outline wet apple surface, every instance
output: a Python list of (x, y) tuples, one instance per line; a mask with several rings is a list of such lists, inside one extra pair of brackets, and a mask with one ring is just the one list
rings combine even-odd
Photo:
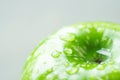
[(120, 47), (120, 25), (112, 23), (106, 22), (87, 22), (83, 23), (80, 23), (64, 27), (52, 35), (47, 37), (47, 38), (40, 42), (40, 44), (36, 47), (28, 58), (25, 64), (22, 76), (22, 80), (120, 80), (120, 53), (119, 55)]

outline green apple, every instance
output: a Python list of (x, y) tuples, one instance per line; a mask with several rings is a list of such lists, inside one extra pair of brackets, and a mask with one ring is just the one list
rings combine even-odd
[(28, 58), (25, 64), (22, 76), (22, 80), (120, 80), (120, 25), (108, 22), (85, 22), (83, 23), (79, 23), (64, 27), (55, 33), (53, 35), (49, 36), (42, 41), (40, 43), (33, 51), (31, 54)]

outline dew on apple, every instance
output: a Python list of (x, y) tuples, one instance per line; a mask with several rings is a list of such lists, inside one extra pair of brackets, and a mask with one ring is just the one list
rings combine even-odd
[(52, 57), (57, 58), (61, 55), (61, 52), (56, 52), (58, 51), (54, 52), (51, 54)]
[(64, 51), (67, 55), (71, 55), (72, 53), (72, 49), (68, 48), (65, 48)]
[(28, 59), (26, 64), (25, 65), (25, 69), (23, 73), (22, 80), (120, 80), (120, 25), (112, 24), (114, 23), (102, 22), (85, 22), (87, 23), (83, 23), (72, 25), (68, 27), (63, 28), (54, 34), (55, 35), (50, 36), (43, 42), (37, 46)]
[(71, 68), (65, 71), (70, 75), (70, 74), (74, 74), (78, 72), (79, 70), (79, 68), (72, 68), (74, 67)]
[(65, 34), (60, 36), (60, 40), (61, 39), (65, 41), (71, 41), (75, 40), (75, 34), (71, 33), (67, 33)]

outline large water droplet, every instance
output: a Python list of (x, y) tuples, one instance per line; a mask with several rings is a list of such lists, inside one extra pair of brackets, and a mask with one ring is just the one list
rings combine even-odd
[(69, 73), (69, 75), (77, 73), (79, 70), (79, 68), (75, 67), (77, 68), (72, 68), (74, 67), (71, 68), (67, 70), (66, 71), (68, 75)]
[(72, 49), (68, 48), (65, 48), (64, 51), (66, 55), (71, 55), (72, 53)]
[(84, 68), (86, 67), (86, 64), (81, 64), (80, 66)]
[(75, 39), (75, 34), (71, 33), (67, 33), (69, 34), (61, 35), (60, 38), (61, 39), (65, 41), (74, 41)]
[(98, 65), (94, 63), (88, 63), (90, 62), (86, 63), (83, 63), (79, 66), (86, 69), (91, 69), (96, 67)]
[(53, 52), (51, 55), (52, 57), (57, 58), (61, 55), (61, 52), (60, 52), (56, 51), (58, 52)]

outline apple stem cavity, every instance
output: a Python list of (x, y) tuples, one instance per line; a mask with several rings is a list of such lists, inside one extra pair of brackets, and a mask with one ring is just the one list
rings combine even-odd
[[(96, 27), (92, 25), (92, 26), (87, 27), (89, 26), (87, 26), (80, 29), (82, 30), (75, 35), (73, 36), (77, 39), (72, 39), (72, 41), (64, 41), (66, 42), (64, 46), (64, 51), (65, 51), (69, 54), (65, 54), (67, 58), (70, 62), (76, 62), (77, 64), (81, 64), (89, 62), (91, 64), (99, 64), (103, 62), (108, 59), (109, 56), (110, 58), (110, 54), (111, 55), (109, 50), (111, 47), (113, 42), (111, 38), (109, 36), (105, 35), (105, 31), (107, 31), (103, 28), (96, 28)], [(70, 51), (70, 55), (69, 53)], [(70, 50), (67, 50), (68, 49)]]

